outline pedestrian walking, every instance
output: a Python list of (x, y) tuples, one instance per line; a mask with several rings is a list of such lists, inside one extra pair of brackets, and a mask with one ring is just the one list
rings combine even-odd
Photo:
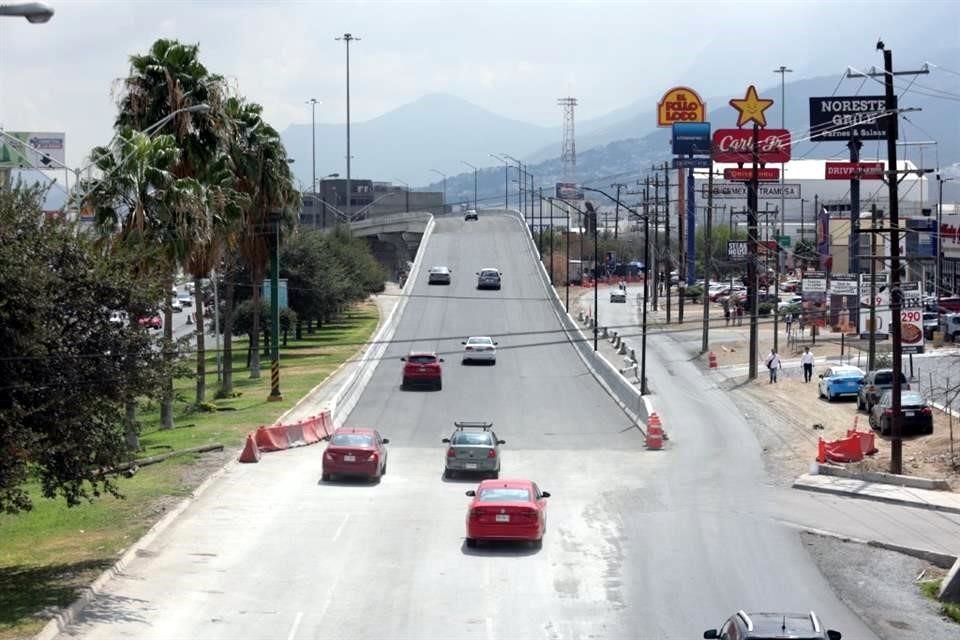
[(782, 364), (778, 355), (774, 349), (771, 350), (766, 360), (766, 365), (769, 371), (770, 378), (768, 383), (776, 383), (778, 370), (782, 368)]
[(801, 356), (801, 361), (803, 369), (805, 383), (809, 383), (812, 379), (814, 363), (814, 356), (810, 351), (810, 347), (804, 347), (804, 352)]
[(790, 338), (793, 321), (793, 313), (787, 313), (785, 317), (786, 334), (788, 338)]
[(728, 300), (724, 300), (722, 304), (726, 326), (730, 326), (731, 312), (730, 305)]
[(744, 307), (740, 304), (736, 304), (736, 318), (738, 326), (742, 326), (743, 317), (744, 313)]

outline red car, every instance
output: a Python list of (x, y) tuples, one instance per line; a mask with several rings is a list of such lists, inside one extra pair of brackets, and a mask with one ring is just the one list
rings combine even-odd
[(322, 468), (322, 481), (329, 481), (334, 476), (358, 476), (373, 480), (378, 479), (387, 472), (387, 452), (384, 446), (390, 441), (382, 437), (377, 430), (365, 428), (341, 427), (335, 431), (323, 455)]
[(479, 541), (500, 540), (516, 540), (529, 541), (537, 548), (541, 547), (546, 528), (546, 500), (551, 494), (543, 491), (532, 481), (515, 479), (511, 480), (485, 480), (475, 490), (467, 490), (466, 495), (472, 497), (466, 520), (466, 546), (475, 547)]
[(428, 386), (438, 390), (442, 389), (442, 372), (441, 363), (445, 361), (433, 352), (412, 352), (400, 359), (404, 362), (402, 383), (401, 388), (406, 389), (416, 385)]
[(158, 330), (162, 328), (162, 319), (160, 315), (156, 314), (149, 316), (145, 316), (138, 319), (139, 326)]

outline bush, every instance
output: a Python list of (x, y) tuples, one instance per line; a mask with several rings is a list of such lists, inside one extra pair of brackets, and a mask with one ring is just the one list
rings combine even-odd
[(695, 302), (699, 301), (703, 295), (704, 291), (703, 287), (694, 285), (685, 288), (684, 293), (684, 297), (691, 299)]

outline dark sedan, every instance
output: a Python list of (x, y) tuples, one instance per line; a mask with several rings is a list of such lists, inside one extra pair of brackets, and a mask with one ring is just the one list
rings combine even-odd
[[(932, 411), (926, 400), (920, 392), (907, 390), (901, 393), (901, 436), (925, 435), (933, 434), (933, 420)], [(888, 390), (884, 392), (880, 400), (872, 407), (870, 415), (870, 426), (884, 436), (891, 435), (891, 420), (893, 416), (892, 403), (892, 391)]]

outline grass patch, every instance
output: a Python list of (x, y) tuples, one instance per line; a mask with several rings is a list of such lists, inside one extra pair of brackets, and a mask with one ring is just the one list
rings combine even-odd
[[(70, 509), (63, 500), (43, 499), (38, 485), (29, 487), (35, 508), (30, 512), (14, 516), (0, 513), (0, 640), (31, 637), (46, 623), (46, 610), (67, 605), (126, 549), (183, 496), (190, 492), (208, 470), (202, 463), (211, 459), (197, 454), (183, 454), (141, 469), (131, 478), (117, 478), (124, 500), (106, 496)], [(240, 446), (246, 434), (258, 426), (272, 423), (344, 362), (355, 355), (376, 329), (379, 314), (373, 302), (355, 306), (344, 318), (281, 348), (281, 402), (267, 402), (270, 389), (269, 359), (262, 360), (262, 378), (253, 380), (245, 368), (247, 340), (234, 340), (234, 385), (237, 397), (214, 399), (217, 386), (215, 353), (207, 358), (207, 404), (222, 410), (208, 411), (195, 407), (195, 379), (176, 380), (175, 429), (159, 430), (159, 409), (154, 402), (143, 405), (139, 417), (142, 424), (141, 457), (220, 442), (229, 450)], [(207, 346), (212, 349), (215, 343), (208, 337)]]
[(943, 579), (927, 581), (921, 583), (921, 592), (927, 597), (937, 602), (940, 606), (940, 612), (942, 615), (956, 623), (960, 624), (960, 603), (939, 602), (937, 598)]

